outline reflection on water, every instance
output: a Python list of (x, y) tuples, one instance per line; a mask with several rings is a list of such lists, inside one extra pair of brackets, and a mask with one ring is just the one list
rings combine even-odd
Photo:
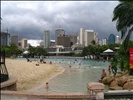
[[(89, 82), (95, 82), (99, 80), (101, 73), (102, 69), (104, 68), (106, 71), (107, 73), (107, 68), (109, 64), (108, 62), (98, 61), (91, 60), (71, 59), (46, 59), (44, 60), (50, 61), (61, 64), (65, 69), (65, 71), (61, 74), (60, 74), (56, 77), (50, 80), (49, 83), (49, 88), (50, 86), (49, 92), (87, 92), (87, 88), (86, 84)], [(35, 91), (43, 92), (46, 92), (45, 87), (43, 86), (39, 88)], [(81, 62), (81, 65), (78, 63)], [(72, 65), (71, 66), (71, 67), (68, 66)]]

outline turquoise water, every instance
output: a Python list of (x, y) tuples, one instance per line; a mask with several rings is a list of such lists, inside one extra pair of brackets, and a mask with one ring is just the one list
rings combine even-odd
[[(109, 65), (109, 62), (105, 61), (107, 62), (91, 60), (75, 59), (70, 59), (64, 58), (66, 59), (45, 58), (44, 60), (48, 62), (52, 61), (53, 62), (59, 64), (63, 67), (64, 67), (65, 71), (49, 81), (49, 88), (48, 92), (83, 92), (87, 92), (87, 85), (85, 85), (89, 82), (97, 82), (100, 78), (100, 74), (101, 76), (102, 69), (105, 69), (107, 73), (107, 69)], [(47, 92), (45, 89), (45, 82), (44, 85), (40, 87), (35, 90), (37, 92)], [(81, 63), (81, 65), (78, 64)], [(72, 67), (69, 67), (70, 66)]]

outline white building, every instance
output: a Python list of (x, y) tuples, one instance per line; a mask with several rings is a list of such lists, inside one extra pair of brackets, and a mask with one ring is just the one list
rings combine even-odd
[(82, 46), (86, 46), (90, 45), (93, 40), (96, 42), (97, 45), (98, 41), (98, 34), (96, 33), (92, 30), (83, 30), (81, 27), (80, 32), (80, 43)]
[(50, 47), (50, 31), (49, 30), (45, 30), (44, 33), (44, 47), (46, 48)]
[(0, 35), (1, 40), (0, 38), (1, 41), (0, 43), (2, 43), (0, 45), (3, 46), (4, 45), (5, 46), (9, 46), (10, 44), (10, 34), (5, 32), (1, 32)]
[(26, 49), (28, 45), (28, 40), (25, 38), (24, 37), (21, 41), (21, 45), (22, 49)]
[(107, 45), (107, 39), (105, 38), (106, 39), (102, 39), (102, 45)]
[(120, 36), (117, 35), (115, 41), (115, 43), (121, 43), (121, 39)]
[(80, 28), (80, 32), (79, 39), (80, 44), (84, 46), (85, 45), (84, 42), (84, 32), (83, 28)]

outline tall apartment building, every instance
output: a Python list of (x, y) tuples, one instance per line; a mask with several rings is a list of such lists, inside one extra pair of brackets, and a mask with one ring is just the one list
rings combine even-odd
[(110, 44), (114, 44), (115, 42), (115, 35), (114, 34), (110, 34), (108, 38), (108, 43)]
[(107, 39), (105, 38), (100, 40), (99, 41), (99, 45), (107, 45)]
[(102, 39), (102, 45), (107, 45), (107, 39), (105, 38), (106, 39)]
[(64, 46), (65, 47), (70, 47), (70, 37), (66, 36), (60, 36), (58, 37), (57, 38), (57, 44), (60, 45)]
[(44, 33), (44, 47), (46, 48), (50, 47), (50, 31), (49, 30), (45, 30)]
[(26, 49), (26, 48), (28, 45), (28, 40), (25, 38), (24, 37), (21, 41), (21, 45), (22, 49)]
[(50, 40), (50, 45), (51, 47), (55, 46), (55, 40)]
[(120, 36), (117, 35), (115, 38), (115, 43), (121, 43), (121, 39)]
[(86, 46), (90, 45), (93, 40), (97, 43), (98, 43), (98, 34), (96, 33), (92, 30), (83, 30), (81, 27), (80, 32), (80, 43), (82, 46)]
[(57, 37), (62, 36), (66, 35), (65, 34), (65, 30), (61, 29), (63, 28), (59, 28), (55, 30), (55, 45), (59, 45), (57, 43)]
[(93, 43), (90, 43), (94, 40), (97, 45), (98, 41), (98, 34), (96, 33), (92, 30), (85, 30), (84, 40), (85, 42), (85, 46), (91, 45)]
[(1, 42), (0, 46), (1, 45), (2, 46), (9, 46), (10, 44), (10, 34), (5, 32), (1, 32), (0, 35), (1, 40), (0, 38)]
[(71, 46), (77, 43), (77, 35), (75, 34), (69, 34)]
[(18, 45), (18, 35), (14, 35), (12, 36), (11, 37), (11, 43), (14, 43), (17, 47)]
[(83, 28), (80, 28), (79, 41), (82, 46), (85, 46), (84, 36), (84, 32)]

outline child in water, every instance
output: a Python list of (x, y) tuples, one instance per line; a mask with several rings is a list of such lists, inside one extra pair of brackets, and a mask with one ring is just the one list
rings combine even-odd
[(49, 88), (48, 82), (46, 82), (45, 89), (48, 90)]

